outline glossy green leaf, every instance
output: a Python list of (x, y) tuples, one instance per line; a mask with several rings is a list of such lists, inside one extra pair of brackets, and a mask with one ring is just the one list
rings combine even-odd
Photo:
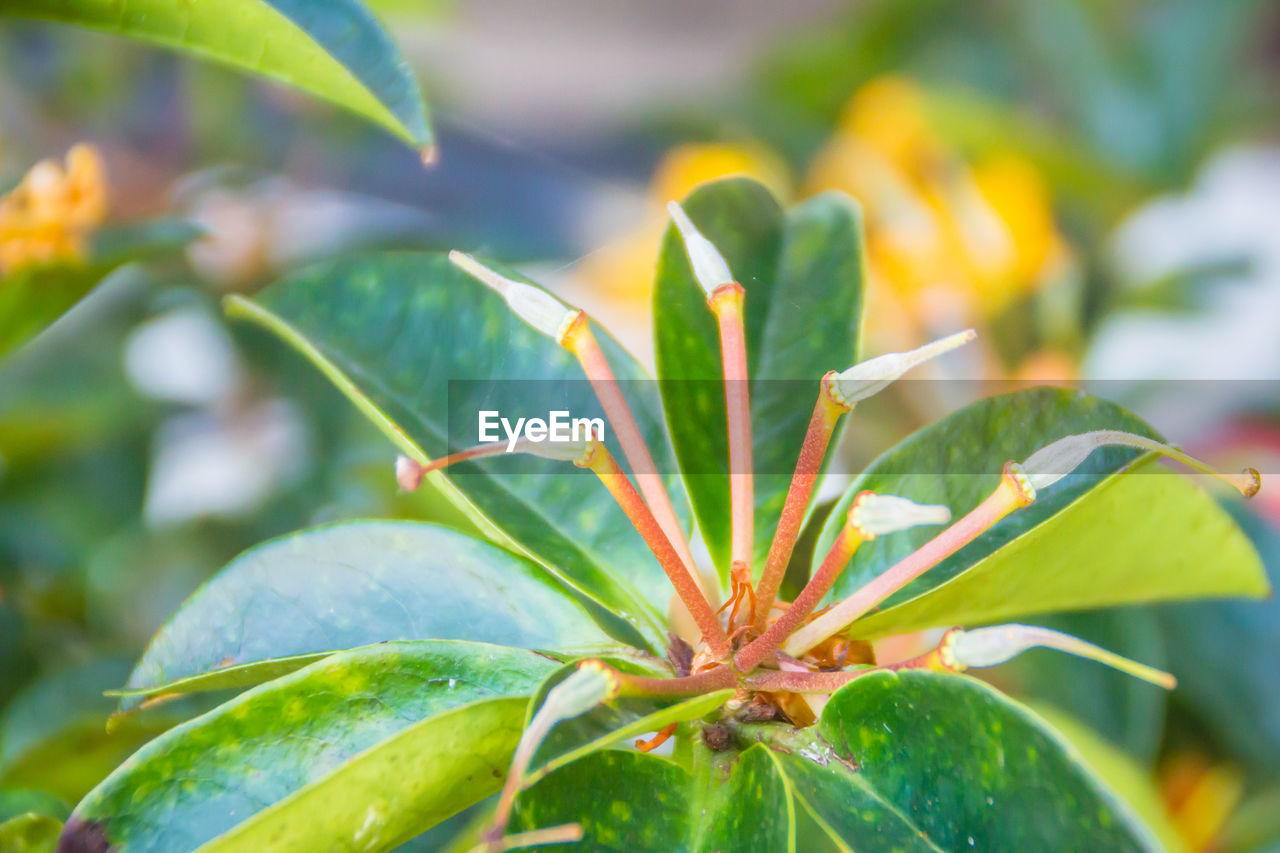
[[(756, 558), (761, 559), (767, 551), (824, 373), (849, 367), (857, 358), (862, 306), (863, 256), (860, 210), (846, 195), (825, 193), (784, 213), (765, 187), (746, 179), (729, 179), (701, 186), (682, 203), (693, 222), (721, 251), (745, 292), (745, 326), (752, 399), (753, 461), (756, 474)], [(727, 571), (730, 536), (728, 462), (719, 332), (703, 292), (693, 277), (682, 240), (672, 226), (667, 232), (657, 267), (654, 302), (656, 360), (669, 430), (703, 536), (721, 572)]]
[[(326, 263), (268, 288), (253, 302), (233, 298), (228, 309), (268, 328), (312, 360), (404, 453), (423, 461), (460, 448), (449, 445), (466, 428), (472, 442), (479, 410), (495, 410), (510, 418), (567, 409), (576, 417), (593, 417), (599, 406), (574, 357), (512, 314), (501, 298), (436, 254), (388, 253)], [(587, 601), (595, 601), (597, 619), (611, 612), (626, 622), (615, 625), (637, 644), (642, 634), (657, 649), (666, 642), (661, 629), (671, 592), (667, 578), (635, 529), (595, 477), (565, 462), (506, 456), (456, 466), (448, 472), (454, 495), (489, 535), (534, 557)], [(658, 414), (635, 399), (632, 407), (657, 459), (666, 452)], [(604, 333), (598, 335), (619, 380), (641, 378), (643, 370)]]
[[(816, 728), (797, 730), (776, 723), (735, 728), (741, 749), (714, 753), (696, 746), (693, 775), (665, 759), (623, 750), (597, 751), (554, 772), (518, 797), (514, 831), (580, 822), (590, 850), (809, 850), (816, 846), (843, 851), (1056, 850), (1155, 850), (1158, 844), (1129, 807), (1088, 770), (1069, 743), (1028, 710), (971, 678), (916, 672), (866, 676), (833, 695)], [(809, 835), (803, 848), (797, 844), (801, 828)]]
[[(1234, 522), (1196, 483), (1127, 448), (1107, 448), (1097, 451), (1071, 475), (1041, 493), (1034, 504), (1016, 512), (888, 600), (884, 608), (859, 620), (850, 631), (869, 638), (934, 627), (986, 622), (1044, 612), (1193, 597), (1264, 594), (1268, 588), (1256, 552)], [(1118, 429), (1158, 437), (1151, 428), (1119, 407), (1084, 394), (1044, 388), (979, 401), (914, 434), (878, 459), (850, 488), (827, 521), (814, 556), (825, 554), (852, 497), (863, 489), (949, 506), (955, 518), (972, 509), (995, 488), (1004, 461), (1024, 459), (1041, 446), (1065, 435), (1100, 429)], [(938, 533), (927, 526), (881, 537), (861, 547), (833, 592), (837, 597), (849, 594)]]
[(179, 0), (64, 0), (54, 3), (37, 0), (0, 0), (0, 14), (34, 17), (78, 25), (155, 43), (284, 82), (341, 106), (376, 123), (415, 146), (428, 147), (432, 140), (426, 107), (413, 74), (391, 38), (360, 0), (327, 0), (321, 4), (304, 0), (225, 0), (216, 4)]
[(1154, 773), (1134, 760), (1077, 718), (1060, 710), (1056, 707), (1037, 703), (1029, 706), (1073, 746), (1089, 769), (1130, 806), (1156, 836), (1166, 853), (1179, 853), (1186, 850), (1186, 843), (1173, 824), (1156, 787)]
[(28, 813), (0, 822), (0, 851), (7, 853), (54, 853), (62, 826), (60, 821), (47, 815)]
[(152, 741), (83, 799), (68, 822), (64, 839), (102, 837), (121, 852), (191, 850), (216, 839), (209, 849), (250, 850), (337, 846), (387, 849), (496, 790), (518, 737), (529, 697), (556, 663), (530, 651), (455, 641), (383, 643), (334, 655), (292, 674), (256, 688)]
[(979, 682), (969, 678), (920, 672), (878, 673), (860, 679), (833, 695), (818, 724), (819, 735), (831, 746), (831, 754), (814, 757), (842, 774), (851, 769), (854, 779), (871, 788), (889, 811), (911, 822), (937, 850), (1126, 850), (1159, 849), (1154, 839), (1129, 808), (1088, 771), (1066, 741), (1032, 713)]
[(258, 545), (236, 558), (185, 603), (156, 635), (129, 678), (125, 708), (135, 707), (142, 696), (249, 686), (298, 669), (331, 652), (389, 640), (456, 639), (563, 652), (600, 650), (615, 645), (540, 567), (492, 545), (446, 528), (422, 522), (356, 521), (320, 527)]
[[(56, 320), (114, 270), (127, 263), (147, 259), (179, 248), (197, 237), (200, 232), (188, 223), (172, 220), (159, 220), (145, 224), (102, 229), (92, 236), (85, 260), (78, 262), (65, 261), (24, 268), (0, 279), (0, 356), (20, 346)], [(0, 0), (0, 12), (4, 11), (4, 0)]]

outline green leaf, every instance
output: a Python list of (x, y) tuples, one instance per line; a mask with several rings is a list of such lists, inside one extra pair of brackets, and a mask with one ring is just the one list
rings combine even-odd
[(1084, 764), (1123, 799), (1155, 834), (1166, 853), (1176, 853), (1186, 850), (1186, 843), (1172, 823), (1155, 784), (1152, 772), (1140, 765), (1074, 716), (1067, 714), (1052, 706), (1036, 703), (1030, 706), (1078, 751)]
[(177, 0), (63, 0), (54, 4), (40, 0), (0, 0), (0, 14), (34, 17), (78, 25), (151, 42), (275, 79), (348, 109), (380, 125), (410, 144), (425, 148), (432, 142), (426, 107), (413, 74), (398, 49), (372, 13), (358, 0), (328, 0), (322, 4), (303, 0), (225, 0), (216, 4)]
[(142, 697), (179, 692), (245, 687), (291, 672), (337, 650), (391, 640), (460, 639), (522, 648), (586, 652), (611, 647), (613, 643), (540, 567), (489, 544), (449, 529), (422, 522), (354, 521), (316, 528), (258, 545), (238, 557), (195, 593), (154, 637), (129, 679), (125, 709), (136, 707)]
[[(23, 268), (0, 279), (0, 356), (20, 346), (56, 320), (114, 270), (127, 263), (154, 257), (179, 248), (199, 236), (199, 231), (190, 224), (175, 220), (159, 220), (143, 224), (102, 229), (94, 234), (84, 261), (63, 261)], [(0, 12), (5, 11), (4, 0), (0, 0)]]
[[(1014, 513), (888, 600), (882, 609), (861, 618), (850, 630), (859, 637), (874, 638), (932, 627), (979, 623), (1037, 613), (1191, 597), (1264, 594), (1268, 588), (1255, 550), (1229, 516), (1190, 479), (1155, 466), (1155, 459), (1126, 448), (1103, 448), (1056, 485), (1044, 490), (1032, 506)], [(1080, 393), (1044, 388), (979, 401), (914, 434), (879, 458), (851, 487), (829, 516), (814, 554), (817, 561), (826, 553), (854, 495), (865, 489), (949, 506), (957, 519), (991, 493), (1007, 460), (1023, 460), (1038, 448), (1065, 435), (1100, 429), (1118, 429), (1159, 438), (1150, 427), (1114, 404)], [(883, 537), (861, 546), (832, 593), (838, 597), (851, 593), (937, 534), (937, 528), (923, 527)]]
[[(1273, 779), (1280, 760), (1280, 682), (1275, 678), (1275, 650), (1280, 647), (1280, 600), (1273, 596), (1261, 601), (1220, 601), (1165, 605), (1154, 609), (1168, 652), (1168, 670), (1178, 678), (1177, 699), (1230, 755), (1262, 779)], [(1280, 530), (1234, 500), (1226, 506), (1260, 551), (1272, 584), (1280, 580)]]
[(60, 821), (47, 815), (28, 813), (0, 822), (0, 849), (8, 853), (53, 853), (57, 844), (62, 825)]
[[(863, 256), (861, 211), (846, 195), (835, 193), (822, 194), (784, 213), (765, 187), (746, 179), (729, 179), (701, 186), (682, 203), (693, 222), (717, 246), (745, 291), (745, 327), (752, 398), (752, 432), (756, 509), (756, 559), (767, 553), (823, 375), (830, 370), (843, 370), (856, 361), (862, 309)], [(672, 440), (704, 539), (721, 572), (727, 571), (730, 534), (727, 438), (719, 332), (702, 290), (694, 280), (683, 243), (674, 227), (669, 227), (659, 256), (654, 296), (655, 344), (659, 379)]]
[[(1095, 662), (1045, 649), (1033, 649), (1001, 667), (983, 671), (982, 677), (1023, 701), (1034, 702), (1039, 709), (1045, 702), (1069, 714), (1128, 753), (1133, 758), (1149, 766), (1155, 760), (1163, 735), (1168, 691)], [(1129, 607), (1092, 611), (1036, 616), (1035, 624), (1072, 634), (1123, 656), (1166, 671), (1170, 665), (1153, 608)]]
[(0, 787), (37, 788), (72, 803), (80, 798), (132, 752), (175, 721), (170, 714), (141, 715), (108, 732), (105, 725), (112, 703), (101, 695), (105, 689), (120, 683), (129, 669), (124, 660), (107, 660), (48, 673), (15, 696), (0, 719)]
[(855, 784), (871, 789), (883, 803), (880, 809), (907, 820), (938, 850), (1116, 850), (1159, 849), (1153, 838), (1128, 807), (1088, 771), (1068, 743), (1034, 715), (978, 681), (964, 677), (918, 672), (897, 673), (878, 673), (861, 678), (834, 694), (818, 723), (819, 734), (831, 747), (831, 755), (798, 756), (823, 765)]
[(50, 793), (44, 791), (25, 789), (0, 789), (0, 822), (29, 813), (41, 814), (58, 819), (59, 823), (67, 817), (69, 810), (62, 800)]
[(74, 810), (63, 840), (102, 837), (116, 849), (130, 852), (193, 849), (216, 839), (209, 850), (262, 850), (271, 842), (288, 849), (346, 846), (381, 850), (408, 839), (497, 789), (519, 734), (528, 698), (556, 663), (530, 651), (454, 641), (384, 643), (334, 655), (297, 672), (258, 687), (152, 741), (90, 793)]
[(665, 759), (623, 750), (596, 751), (548, 775), (518, 797), (512, 832), (580, 822), (589, 850), (795, 850), (801, 829), (810, 834), (803, 850), (817, 845), (843, 851), (1044, 850), (1155, 850), (1155, 840), (1126, 804), (1088, 770), (1070, 744), (1030, 712), (974, 679), (909, 671), (903, 674), (881, 673), (861, 678), (832, 696), (816, 729), (798, 730), (778, 724), (733, 727), (744, 750), (713, 753), (697, 746), (694, 775)]
[[(436, 254), (388, 253), (326, 263), (267, 288), (254, 302), (232, 297), (228, 309), (273, 331), (317, 365), (403, 452), (423, 462), (460, 448), (449, 444), (467, 430), (473, 436), (479, 410), (495, 410), (512, 419), (560, 409), (591, 418), (600, 408), (575, 359), (567, 351), (514, 316), (500, 297)], [(627, 631), (623, 638), (661, 648), (670, 584), (652, 554), (620, 508), (594, 476), (565, 462), (505, 456), (450, 468), (451, 493), (488, 535), (538, 560), (589, 604), (598, 619), (617, 613), (611, 632)], [(666, 449), (658, 414), (638, 400), (632, 400), (634, 413), (662, 470)], [(599, 334), (601, 343), (620, 381), (643, 377), (642, 369), (607, 335)]]

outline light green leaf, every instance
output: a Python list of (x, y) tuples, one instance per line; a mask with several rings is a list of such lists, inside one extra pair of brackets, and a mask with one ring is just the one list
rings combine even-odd
[[(1043, 491), (1032, 506), (1019, 510), (888, 600), (885, 607), (858, 620), (849, 631), (870, 639), (932, 627), (986, 622), (1044, 612), (1193, 597), (1264, 594), (1268, 586), (1255, 550), (1230, 517), (1192, 480), (1157, 465), (1154, 459), (1123, 447), (1098, 450), (1066, 479)], [(828, 518), (813, 558), (824, 556), (854, 495), (865, 489), (949, 506), (955, 519), (976, 506), (995, 486), (1005, 461), (1020, 461), (1045, 444), (1062, 436), (1098, 429), (1119, 429), (1159, 438), (1149, 426), (1117, 406), (1084, 394), (1045, 388), (983, 400), (919, 431), (882, 456), (853, 484)], [(847, 595), (937, 534), (937, 528), (917, 528), (877, 539), (859, 548), (852, 565), (839, 580), (833, 595)]]
[(433, 142), (426, 107), (412, 73), (394, 43), (371, 12), (358, 0), (223, 0), (214, 4), (181, 0), (0, 0), (0, 14), (40, 18), (78, 25), (151, 42), (276, 79), (348, 109), (380, 125), (412, 145), (426, 149)]
[[(861, 211), (848, 197), (837, 193), (822, 194), (784, 213), (764, 186), (746, 179), (729, 179), (703, 185), (681, 203), (697, 227), (717, 246), (745, 291), (745, 326), (752, 399), (752, 435), (756, 509), (756, 558), (760, 561), (767, 552), (823, 376), (828, 370), (843, 370), (856, 361), (862, 308), (863, 256)], [(682, 241), (673, 226), (667, 231), (657, 268), (654, 301), (656, 357), (668, 427), (703, 536), (720, 570), (727, 571), (730, 535), (727, 439), (719, 331), (702, 289), (694, 280)]]
[(57, 844), (62, 825), (60, 821), (47, 815), (27, 813), (0, 822), (0, 851), (7, 853), (53, 853)]
[(355, 521), (316, 528), (261, 544), (242, 554), (196, 592), (154, 637), (128, 680), (124, 709), (134, 708), (145, 696), (250, 686), (300, 668), (334, 651), (390, 640), (455, 639), (562, 652), (599, 650), (616, 646), (542, 568), (492, 545), (447, 528), (421, 522)]
[(383, 850), (412, 837), (497, 789), (519, 734), (529, 696), (556, 663), (530, 651), (455, 641), (384, 643), (338, 654), (243, 694), (207, 714), (172, 729), (143, 748), (88, 795), (73, 811), (63, 840), (101, 837), (122, 852), (192, 850), (216, 839), (209, 849), (246, 850), (346, 847)]

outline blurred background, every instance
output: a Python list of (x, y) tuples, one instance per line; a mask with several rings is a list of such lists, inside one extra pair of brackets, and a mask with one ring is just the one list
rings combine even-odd
[[(128, 41), (53, 25), (0, 19), (0, 193), (13, 187), (34, 164), (86, 142), (100, 155), (108, 225), (178, 219), (195, 223), (206, 235), (185, 249), (118, 270), (52, 328), (0, 362), (0, 787), (72, 804), (112, 766), (185, 709), (171, 708), (107, 734), (104, 689), (119, 686), (155, 628), (208, 576), (246, 546), (305, 526), (348, 517), (395, 516), (465, 524), (431, 493), (397, 494), (390, 447), (311, 369), (250, 329), (224, 323), (217, 301), (227, 292), (251, 292), (296, 267), (337, 252), (379, 247), (466, 248), (505, 258), (594, 313), (644, 361), (652, 361), (649, 291), (666, 202), (715, 177), (747, 173), (791, 201), (831, 188), (850, 192), (865, 208), (870, 276), (864, 353), (902, 349), (971, 324), (982, 342), (933, 377), (1079, 383), (1135, 408), (1182, 445), (1222, 466), (1280, 472), (1280, 6), (1258, 0), (1006, 0), (649, 2), (380, 0), (371, 2), (423, 81), (439, 136), (439, 163), (425, 170), (414, 152), (365, 122), (299, 93)], [(1170, 695), (1085, 664), (1033, 653), (991, 678), (1049, 713), (1118, 767), (1115, 778), (1189, 850), (1280, 851), (1280, 604), (1272, 600), (1149, 607), (1057, 617), (1051, 623), (1179, 675), (1180, 689)], [(840, 449), (837, 470), (852, 473), (899, 437), (968, 400), (945, 383), (908, 384), (865, 408)], [(1266, 489), (1237, 513), (1280, 582), (1280, 489)]]

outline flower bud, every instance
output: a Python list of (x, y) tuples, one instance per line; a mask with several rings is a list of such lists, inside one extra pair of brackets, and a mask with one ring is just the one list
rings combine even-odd
[(395, 464), (395, 474), (397, 482), (402, 490), (406, 492), (412, 492), (419, 487), (426, 473), (426, 468), (415, 460), (402, 455), (397, 457)]
[(669, 201), (667, 207), (673, 221), (682, 236), (686, 250), (695, 278), (709, 299), (718, 288), (735, 280), (724, 258), (711, 242), (697, 229), (678, 203), (674, 201)]
[(950, 519), (951, 514), (948, 507), (941, 505), (921, 505), (901, 497), (863, 492), (856, 496), (849, 511), (848, 518), (850, 524), (865, 540), (917, 526), (946, 524)]
[(890, 353), (867, 360), (831, 377), (828, 386), (835, 399), (850, 409), (858, 402), (877, 393), (911, 369), (922, 363), (959, 347), (975, 338), (977, 333), (972, 329), (945, 337), (905, 353)]
[(481, 264), (469, 255), (455, 250), (449, 253), (449, 261), (501, 295), (513, 312), (535, 329), (559, 342), (580, 314), (578, 309), (571, 308), (541, 288), (508, 278)]
[(957, 670), (992, 667), (1006, 662), (1027, 650), (1038, 647), (1055, 649), (1075, 656), (1096, 661), (1130, 675), (1171, 690), (1177, 683), (1172, 675), (1129, 659), (1068, 634), (1043, 627), (1014, 624), (1007, 624), (969, 630), (955, 629), (944, 638), (942, 652), (943, 664)]

